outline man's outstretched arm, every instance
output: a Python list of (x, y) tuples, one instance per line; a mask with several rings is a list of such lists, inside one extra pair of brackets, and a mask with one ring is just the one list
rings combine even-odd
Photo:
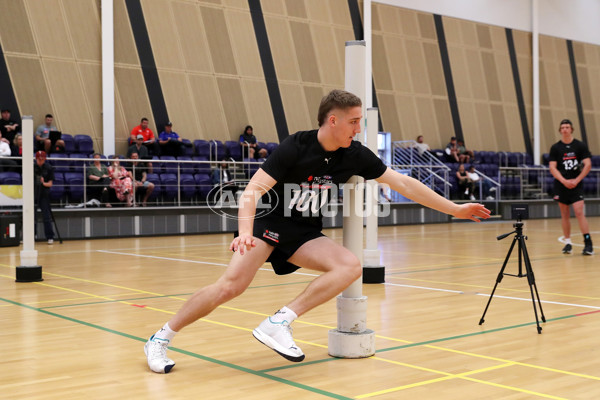
[(406, 197), (425, 206), (436, 210), (459, 218), (468, 219), (478, 222), (482, 219), (487, 219), (490, 215), (490, 211), (481, 204), (475, 203), (456, 204), (439, 195), (415, 179), (399, 173), (389, 168), (387, 168), (383, 175), (375, 180), (380, 183), (389, 185), (394, 190)]

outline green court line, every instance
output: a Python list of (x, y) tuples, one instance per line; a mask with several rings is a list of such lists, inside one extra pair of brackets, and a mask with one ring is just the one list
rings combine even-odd
[[(258, 371), (209, 357), (194, 353), (189, 351), (174, 347), (169, 347), (170, 350), (212, 363), (239, 371), (247, 373), (291, 386), (300, 389), (325, 396), (330, 398), (344, 400), (352, 400), (352, 398), (333, 393), (306, 385), (286, 379), (270, 375), (264, 372)], [(144, 343), (147, 341), (147, 338), (142, 338), (91, 323), (52, 312), (0, 297), (0, 300), (10, 304), (28, 309), (34, 311), (89, 327), (121, 336)]]
[[(376, 354), (396, 350), (427, 345), (463, 338), (512, 329), (536, 324), (536, 321), (527, 323), (492, 329), (479, 332), (475, 332), (442, 338), (434, 339), (428, 341), (418, 342), (376, 350)], [(269, 372), (300, 367), (309, 364), (309, 362), (305, 362), (300, 364), (290, 365), (274, 368), (261, 370), (261, 372)], [(546, 322), (554, 321), (571, 318), (579, 316), (574, 314), (550, 319), (547, 319)], [(339, 360), (339, 358), (328, 358), (319, 360), (311, 361), (310, 364), (314, 364), (324, 362), (335, 360)]]

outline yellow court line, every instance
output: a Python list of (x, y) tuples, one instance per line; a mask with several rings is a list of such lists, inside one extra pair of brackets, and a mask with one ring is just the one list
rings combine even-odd
[(464, 355), (480, 358), (492, 360), (505, 363), (511, 362), (516, 365), (558, 373), (573, 376), (594, 380), (600, 381), (600, 376), (595, 376), (557, 369), (514, 361), (473, 353), (441, 347), (433, 345), (425, 345), (425, 347), (459, 354)]
[(373, 357), (373, 359), (377, 359), (386, 362), (407, 367), (437, 374), (445, 375), (445, 376), (401, 386), (382, 390), (361, 395), (354, 397), (358, 399), (367, 398), (403, 390), (410, 388), (426, 385), (446, 380), (458, 378), (463, 378), (469, 375), (485, 372), (492, 370), (504, 368), (515, 364), (511, 362), (503, 364), (487, 367), (472, 371), (468, 371), (458, 374), (454, 374), (422, 367), (418, 366), (381, 358), (379, 357)]
[[(389, 276), (392, 278), (413, 281), (429, 283), (433, 283), (449, 285), (471, 287), (475, 288), (490, 289), (490, 286), (469, 284), (451, 282), (428, 280), (424, 279), (410, 278), (395, 276)], [(600, 300), (600, 297), (582, 296), (550, 292), (546, 292), (540, 291), (539, 294), (551, 295), (563, 297), (573, 298), (577, 298), (591, 300)], [(498, 289), (509, 291), (525, 293), (530, 293), (529, 290), (498, 287)]]

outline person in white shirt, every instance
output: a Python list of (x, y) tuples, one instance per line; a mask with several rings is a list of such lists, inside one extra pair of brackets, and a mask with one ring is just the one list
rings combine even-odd
[(7, 157), (11, 157), (11, 150), (10, 145), (6, 142), (0, 140), (0, 172), (19, 172), (19, 166), (16, 160), (10, 159), (5, 158)]
[(428, 144), (424, 143), (424, 139), (423, 135), (419, 135), (416, 139), (416, 143), (412, 146), (416, 148), (421, 156), (423, 154), (427, 151), (431, 151), (431, 150)]

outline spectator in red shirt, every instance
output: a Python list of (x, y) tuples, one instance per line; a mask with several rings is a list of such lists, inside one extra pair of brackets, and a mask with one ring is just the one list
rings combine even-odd
[(148, 126), (148, 119), (144, 117), (141, 120), (140, 124), (132, 129), (130, 136), (130, 143), (136, 143), (136, 139), (138, 135), (142, 135), (144, 139), (143, 145), (147, 147), (150, 155), (160, 155), (160, 147), (158, 143), (152, 130)]

